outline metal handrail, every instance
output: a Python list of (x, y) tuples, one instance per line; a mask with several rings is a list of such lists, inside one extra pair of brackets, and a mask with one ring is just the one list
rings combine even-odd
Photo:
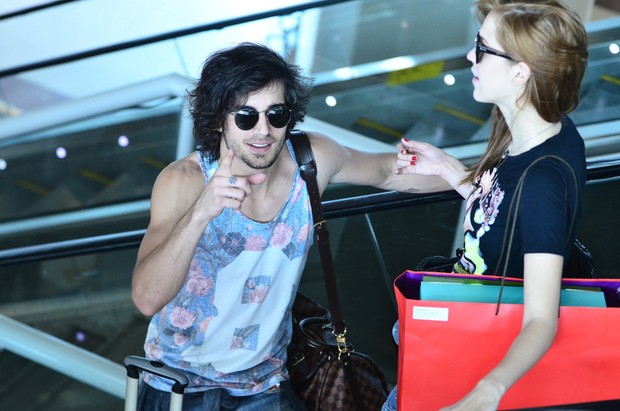
[(68, 343), (60, 339), (0, 314), (0, 348), (8, 350), (32, 361), (40, 364), (119, 398), (124, 398), (125, 392), (125, 368), (121, 365), (82, 348)]

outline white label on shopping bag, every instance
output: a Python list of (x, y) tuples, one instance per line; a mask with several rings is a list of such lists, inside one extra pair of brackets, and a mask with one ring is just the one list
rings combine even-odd
[(441, 321), (448, 321), (449, 309), (445, 307), (433, 307), (417, 306), (413, 306), (413, 319), (416, 320)]

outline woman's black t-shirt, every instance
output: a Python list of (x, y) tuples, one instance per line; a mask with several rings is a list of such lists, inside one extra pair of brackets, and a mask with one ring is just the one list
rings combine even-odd
[[(506, 250), (510, 248), (506, 275), (510, 277), (523, 277), (523, 256), (527, 253), (547, 253), (565, 256), (566, 260), (575, 236), (575, 228), (578, 222), (580, 213), (581, 194), (585, 184), (586, 170), (584, 143), (574, 124), (568, 117), (563, 117), (561, 130), (558, 134), (523, 154), (503, 158), (495, 168), (486, 171), (477, 181), (467, 203), (467, 209), (464, 225), (464, 252), (454, 271), (475, 274), (502, 275), (504, 270)], [(504, 234), (513, 225), (507, 222), (510, 206), (520, 177), (533, 162), (537, 162), (526, 172), (518, 207), (516, 224), (511, 248), (507, 245), (510, 236)], [(569, 168), (560, 161), (548, 158), (541, 161), (535, 160), (547, 155), (553, 155), (565, 160), (575, 173), (576, 183)]]

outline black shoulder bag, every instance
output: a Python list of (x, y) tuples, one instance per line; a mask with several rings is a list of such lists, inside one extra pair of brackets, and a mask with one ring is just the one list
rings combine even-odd
[(320, 253), (329, 307), (329, 312), (299, 292), (293, 306), (293, 337), (288, 349), (287, 367), (289, 371), (291, 383), (296, 393), (309, 410), (350, 411), (380, 410), (387, 397), (389, 390), (385, 377), (379, 366), (370, 357), (354, 350), (353, 346), (346, 338), (346, 327), (342, 317), (326, 222), (323, 215), (316, 175), (316, 166), (310, 143), (306, 134), (299, 130), (292, 130), (289, 135), (299, 167), (300, 173), (307, 186), (312, 208), (315, 235)]

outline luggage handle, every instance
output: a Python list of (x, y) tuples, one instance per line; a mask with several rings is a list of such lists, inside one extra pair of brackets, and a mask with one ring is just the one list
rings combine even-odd
[(170, 367), (159, 361), (154, 361), (134, 355), (130, 355), (125, 358), (123, 362), (127, 372), (127, 382), (125, 406), (125, 411), (136, 411), (137, 395), (140, 371), (145, 371), (174, 381), (171, 394), (170, 411), (181, 410), (184, 391), (190, 383), (186, 375), (179, 371)]

